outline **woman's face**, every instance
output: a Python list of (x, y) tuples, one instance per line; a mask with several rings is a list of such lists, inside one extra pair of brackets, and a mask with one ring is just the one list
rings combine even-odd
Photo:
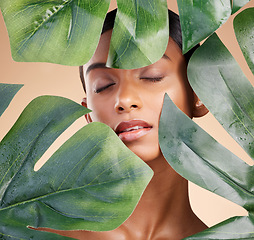
[(165, 54), (158, 62), (144, 68), (129, 70), (106, 68), (105, 64), (107, 60), (111, 33), (113, 31), (108, 31), (102, 35), (97, 49), (93, 57), (84, 67), (84, 72), (87, 95), (87, 107), (93, 111), (86, 116), (89, 121), (95, 121), (104, 123), (111, 127), (128, 148), (146, 162), (153, 160), (161, 156), (158, 139), (158, 131), (160, 115), (162, 108), (165, 91), (178, 107), (190, 117), (192, 117), (193, 101), (193, 92), (187, 81), (186, 74), (186, 63), (177, 44), (170, 38)]

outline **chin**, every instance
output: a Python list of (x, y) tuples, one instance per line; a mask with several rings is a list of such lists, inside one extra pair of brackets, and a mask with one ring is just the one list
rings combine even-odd
[(160, 150), (159, 145), (155, 146), (146, 146), (146, 147), (135, 144), (136, 145), (130, 146), (127, 145), (127, 146), (130, 150), (145, 162), (150, 162), (156, 159), (162, 155)]

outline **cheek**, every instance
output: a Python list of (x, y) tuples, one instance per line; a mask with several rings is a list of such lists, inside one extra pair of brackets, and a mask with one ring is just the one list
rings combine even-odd
[(180, 82), (180, 84), (177, 84), (173, 87), (167, 90), (167, 93), (171, 99), (179, 109), (183, 111), (184, 113), (190, 117), (192, 117), (193, 103), (193, 93), (190, 87), (184, 82)]
[(99, 99), (92, 96), (90, 98), (88, 95), (87, 100), (88, 98), (87, 104), (88, 108), (93, 111), (90, 114), (89, 112), (92, 121), (95, 122), (101, 122), (106, 124), (110, 126), (110, 119), (112, 119), (112, 111), (111, 104), (107, 102), (99, 100)]
[(154, 117), (156, 116), (158, 119), (159, 122), (160, 115), (162, 110), (163, 104), (165, 93), (165, 91), (164, 91), (162, 92), (155, 97), (154, 98), (155, 100), (153, 102), (153, 107)]

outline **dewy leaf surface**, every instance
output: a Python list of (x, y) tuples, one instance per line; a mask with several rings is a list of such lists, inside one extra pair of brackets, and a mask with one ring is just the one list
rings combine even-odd
[(232, 14), (234, 14), (236, 12), (251, 0), (233, 0)]
[(21, 84), (8, 84), (0, 83), (0, 116), (1, 116), (17, 92), (21, 89), (23, 85)]
[(118, 8), (111, 40), (108, 60), (107, 65), (111, 67), (128, 69), (139, 68), (149, 65), (159, 60), (165, 52), (167, 46), (169, 34), (167, 0), (117, 0)]
[(197, 0), (177, 0), (178, 6), (181, 25), (183, 46), (183, 52), (184, 54), (201, 41), (207, 37), (211, 34), (224, 23), (225, 23), (231, 14), (231, 0), (201, 0), (203, 1)]
[[(80, 229), (104, 231), (118, 227), (132, 212), (152, 176), (152, 170), (125, 146), (113, 131), (107, 126), (101, 123), (91, 123), (80, 130), (56, 151), (43, 167), (39, 171), (34, 172), (34, 166), (37, 161), (61, 132), (75, 119), (88, 112), (85, 108), (67, 99), (47, 96), (38, 98), (29, 104), (11, 130), (2, 141), (0, 147), (1, 158), (0, 193), (0, 231), (3, 236), (11, 235), (12, 238), (29, 239), (36, 233), (25, 226), (40, 227), (69, 230)], [(41, 235), (35, 239), (51, 239)]]
[(234, 28), (236, 36), (237, 39), (243, 54), (253, 74), (254, 74), (254, 8), (248, 8), (237, 15), (234, 20)]
[[(0, 184), (0, 207), (3, 203), (4, 193), (8, 187), (9, 183), (19, 170), (28, 157), (35, 160), (30, 164), (35, 164), (58, 136), (78, 118), (90, 111), (69, 100), (58, 97), (48, 96), (43, 96), (32, 101), (19, 117), (19, 119), (0, 143), (1, 161)], [(58, 106), (61, 104), (62, 102), (62, 106)]]
[(254, 168), (248, 165), (221, 145), (190, 119), (176, 107), (167, 95), (165, 96), (164, 103), (160, 123), (159, 136), (160, 144), (163, 154), (175, 170), (186, 178), (202, 187), (207, 189), (236, 203), (244, 207), (248, 210), (254, 210), (254, 180), (253, 176), (254, 172)]
[[(0, 143), (0, 150), (1, 154), (0, 163), (1, 167), (0, 172), (0, 193), (1, 205), (2, 203), (4, 193), (7, 189), (9, 184), (19, 170), (20, 167), (31, 152), (35, 153), (35, 155), (30, 157), (35, 163), (57, 137), (77, 118), (88, 112), (88, 110), (68, 100), (54, 97), (40, 97), (33, 101), (25, 111), (21, 115), (19, 119), (15, 125)], [(19, 213), (23, 219), (12, 217), (12, 213), (4, 214), (0, 211), (0, 238), (3, 239), (48, 239), (56, 240), (65, 239), (70, 239), (55, 234), (35, 231), (27, 228), (27, 212), (23, 211)], [(9, 85), (5, 90), (16, 89), (22, 87), (19, 85)], [(6, 91), (1, 91), (0, 97), (2, 98)], [(58, 103), (63, 103), (62, 107), (55, 107)], [(40, 104), (44, 102), (46, 109)], [(14, 214), (18, 214), (18, 212), (14, 210)], [(53, 128), (58, 124), (58, 128)], [(34, 211), (31, 207), (29, 210)], [(34, 146), (37, 145), (37, 150)]]
[(188, 78), (191, 85), (195, 92), (208, 109), (228, 132), (244, 149), (254, 160), (254, 89), (233, 57), (220, 40), (216, 34), (214, 34), (195, 52), (190, 61), (188, 67)]
[(186, 238), (189, 239), (250, 239), (254, 236), (254, 220), (252, 216), (254, 211), (254, 167), (248, 165), (221, 145), (196, 124), (180, 110), (174, 104), (166, 94), (164, 101), (160, 122), (159, 133), (159, 140), (161, 149), (164, 156), (172, 167), (181, 175), (185, 178), (204, 188), (229, 200), (236, 203), (249, 211), (250, 215), (249, 217), (230, 219), (215, 227), (215, 230), (211, 228), (200, 234), (201, 238)]
[(104, 19), (109, 6), (110, 0), (51, 0), (47, 1), (39, 0), (21, 0), (3, 1), (1, 0), (0, 5), (7, 28), (10, 40), (13, 59), (16, 61), (33, 62), (47, 62), (68, 65), (81, 65), (85, 63), (90, 59), (94, 52), (98, 43)]

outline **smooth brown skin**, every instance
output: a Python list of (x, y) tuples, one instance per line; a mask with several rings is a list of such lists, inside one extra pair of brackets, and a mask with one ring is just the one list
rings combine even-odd
[[(191, 118), (195, 116), (202, 116), (207, 113), (207, 110), (193, 92), (187, 80), (186, 67), (185, 60), (178, 45), (170, 38), (164, 57), (157, 62), (149, 66), (138, 69), (130, 70), (103, 68), (95, 68), (86, 73), (87, 68), (92, 64), (97, 63), (106, 63), (108, 52), (110, 39), (112, 31), (108, 31), (102, 35), (97, 49), (93, 57), (84, 67), (84, 74), (86, 82), (87, 98), (83, 99), (82, 105), (86, 106), (93, 111), (85, 116), (88, 122), (97, 121), (102, 122), (108, 125), (114, 130), (120, 122), (135, 119), (141, 119), (153, 126), (152, 130), (147, 134), (138, 139), (131, 142), (125, 142), (126, 146), (148, 164), (154, 170), (154, 176), (145, 191), (141, 199), (133, 213), (121, 226), (114, 230), (106, 232), (72, 231), (67, 232), (61, 231), (53, 231), (59, 234), (79, 239), (101, 240), (177, 240), (194, 234), (208, 228), (193, 212), (190, 206), (188, 194), (188, 182), (175, 172), (166, 161), (161, 152), (159, 147), (158, 136), (159, 119), (162, 107), (164, 94), (167, 93), (178, 107)], [(94, 90), (112, 83), (114, 84), (98, 94)], [(161, 81), (152, 81), (146, 78), (162, 78)]]

